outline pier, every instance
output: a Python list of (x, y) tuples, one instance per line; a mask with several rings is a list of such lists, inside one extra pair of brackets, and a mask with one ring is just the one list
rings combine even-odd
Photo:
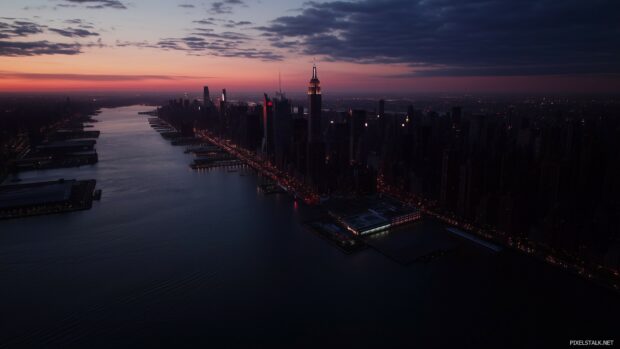
[[(36, 182), (32, 183), (8, 185), (0, 186), (0, 219), (7, 219), (83, 210), (91, 209), (96, 184), (96, 180), (67, 180), (61, 179), (57, 181)], [(97, 196), (102, 195), (98, 192)]]

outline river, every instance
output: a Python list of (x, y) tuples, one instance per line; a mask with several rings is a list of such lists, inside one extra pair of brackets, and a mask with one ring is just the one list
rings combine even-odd
[(137, 112), (151, 109), (143, 106), (103, 109), (95, 128), (102, 132), (97, 144), (99, 163), (92, 166), (21, 173), (21, 180), (72, 178), (97, 180), (97, 187), (103, 191), (102, 199), (86, 211), (11, 220), (0, 222), (0, 347), (77, 347), (100, 348), (125, 347), (268, 347), (309, 348), (326, 347), (390, 348), (456, 345), (463, 347), (566, 346), (570, 339), (614, 339), (620, 307), (619, 295), (546, 265), (509, 251), (494, 253), (465, 240), (451, 253), (427, 263), (400, 264), (370, 248), (348, 256), (323, 238), (305, 229), (302, 223), (311, 210), (282, 194), (265, 196), (256, 191), (257, 175), (222, 169), (200, 172), (188, 168), (192, 157), (159, 136)]

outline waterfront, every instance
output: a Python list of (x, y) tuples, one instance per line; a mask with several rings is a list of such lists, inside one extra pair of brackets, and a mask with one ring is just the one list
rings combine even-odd
[(0, 347), (35, 345), (97, 347), (149, 345), (167, 347), (186, 345), (208, 346), (227, 341), (227, 346), (350, 347), (402, 347), (402, 343), (509, 346), (553, 344), (566, 345), (572, 338), (613, 338), (620, 304), (618, 295), (537, 261), (507, 252), (495, 253), (469, 242), (458, 240), (458, 247), (428, 263), (400, 264), (370, 248), (348, 255), (302, 225), (313, 211), (283, 194), (263, 196), (257, 189), (257, 177), (224, 170), (192, 171), (188, 166), (193, 157), (161, 138), (137, 112), (151, 109), (139, 106), (102, 111), (98, 128), (102, 132), (97, 145), (99, 164), (79, 168), (20, 173), (20, 179), (53, 180), (61, 178), (96, 179), (103, 196), (89, 211), (0, 222), (0, 309)]

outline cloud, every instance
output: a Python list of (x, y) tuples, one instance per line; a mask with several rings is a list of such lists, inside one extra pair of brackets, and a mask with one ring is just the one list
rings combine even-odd
[(252, 25), (253, 23), (249, 21), (240, 21), (228, 20), (223, 26), (228, 28), (232, 28), (244, 26)]
[(224, 0), (222, 1), (218, 1), (211, 3), (211, 6), (208, 12), (214, 14), (233, 14), (233, 6), (246, 6), (245, 2), (241, 0)]
[(45, 5), (42, 5), (38, 6), (26, 6), (22, 8), (22, 9), (26, 11), (33, 10), (43, 10), (47, 8), (47, 6)]
[(65, 43), (56, 43), (43, 40), (45, 41), (28, 42), (0, 41), (0, 56), (18, 57), (23, 56), (50, 55), (75, 55), (81, 53), (81, 45), (76, 43), (69, 44)]
[(231, 6), (227, 6), (222, 2), (215, 2), (211, 4), (211, 8), (209, 10), (210, 13), (215, 14), (231, 14), (232, 12), (232, 8)]
[(208, 18), (210, 19), (196, 20), (192, 22), (195, 23), (205, 25), (215, 25), (215, 22), (213, 18)]
[(159, 46), (152, 44), (145, 40), (143, 41), (126, 41), (116, 40), (116, 46), (121, 47), (128, 47), (149, 48), (158, 48)]
[[(156, 48), (167, 51), (181, 51), (188, 55), (197, 56), (238, 57), (257, 59), (265, 61), (280, 61), (284, 57), (267, 49), (257, 47), (262, 43), (255, 40), (253, 36), (236, 31), (227, 30), (223, 31), (216, 31), (217, 26), (230, 27), (243, 27), (253, 24), (249, 21), (238, 21), (209, 17), (201, 20), (194, 20), (193, 23), (204, 26), (215, 26), (213, 27), (198, 27), (188, 30), (186, 35), (181, 37), (165, 37), (155, 41), (128, 41), (116, 40), (116, 47)], [(228, 6), (245, 6), (245, 3), (239, 0), (225, 0), (218, 3)]]
[(22, 37), (31, 35), (36, 34), (42, 33), (47, 26), (42, 25), (32, 22), (23, 20), (19, 20), (10, 18), (3, 18), (10, 21), (8, 22), (0, 22), (0, 38)]
[(424, 1), (402, 0), (363, 0), (355, 2), (346, 1), (308, 2), (299, 14), (279, 17), (259, 29), (274, 47), (296, 48), (302, 54), (323, 56), (329, 60), (365, 63), (400, 63), (411, 67), (413, 76), (477, 76), (612, 73), (620, 73), (620, 2), (612, 0), (572, 1), (538, 0), (475, 0), (471, 1), (451, 0)]
[(77, 28), (68, 28), (64, 29), (50, 28), (49, 31), (51, 31), (66, 37), (78, 37), (82, 38), (92, 36), (99, 36), (99, 34), (98, 33), (89, 31), (85, 29)]
[(85, 21), (81, 19), (67, 19), (69, 20), (65, 20), (64, 23), (74, 25), (76, 25), (81, 28), (86, 29), (94, 29), (94, 24), (90, 22)]
[[(215, 33), (207, 29), (202, 31), (193, 33), (194, 35), (211, 38), (218, 39), (240, 43), (240, 42), (245, 41), (252, 40), (249, 36), (241, 33), (233, 32), (228, 31), (220, 33)], [(202, 28), (197, 28), (198, 31)]]
[(47, 26), (24, 20), (9, 18), (2, 18), (10, 21), (6, 22), (0, 22), (0, 39), (13, 39), (21, 37), (26, 37), (37, 34), (40, 34), (46, 31), (61, 35), (70, 38), (84, 38), (92, 36), (99, 36), (99, 33), (94, 32), (84, 28), (92, 28), (92, 25), (79, 19), (65, 20), (64, 23), (77, 24), (79, 28), (64, 28), (66, 29), (50, 28)]
[(237, 33), (225, 32), (223, 33), (194, 33), (194, 35), (181, 38), (166, 38), (157, 42), (156, 46), (165, 50), (170, 50), (183, 51), (190, 55), (198, 55), (202, 56), (207, 55), (221, 57), (236, 57), (258, 59), (265, 61), (280, 61), (284, 57), (269, 50), (261, 50), (244, 45), (246, 41), (252, 39)]
[(179, 4), (178, 7), (185, 8), (195, 8), (195, 5), (191, 4)]
[(209, 77), (196, 77), (167, 75), (111, 75), (89, 74), (45, 74), (33, 73), (11, 72), (6, 72), (0, 71), (0, 79), (14, 79), (37, 80), (54, 80), (77, 81), (130, 81), (153, 80), (172, 80), (193, 79), (198, 78), (203, 79)]
[[(85, 7), (92, 9), (102, 9), (106, 8), (123, 9), (128, 9), (124, 4), (117, 0), (63, 0), (70, 3), (88, 5)], [(61, 4), (60, 6), (66, 7), (71, 5), (64, 4), (66, 5)]]

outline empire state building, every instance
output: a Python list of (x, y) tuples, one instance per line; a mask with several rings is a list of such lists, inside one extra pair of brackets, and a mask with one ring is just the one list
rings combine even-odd
[(312, 77), (309, 83), (308, 90), (309, 115), (308, 124), (308, 138), (310, 143), (315, 143), (321, 141), (321, 114), (322, 100), (320, 82), (318, 78), (316, 65), (314, 65), (313, 70)]

